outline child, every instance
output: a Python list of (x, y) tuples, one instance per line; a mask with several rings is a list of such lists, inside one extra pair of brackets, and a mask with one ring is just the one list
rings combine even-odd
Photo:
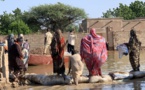
[(25, 70), (24, 70), (25, 72), (28, 68), (28, 58), (29, 54), (27, 49), (23, 47), (22, 50), (23, 57), (23, 61), (25, 66)]

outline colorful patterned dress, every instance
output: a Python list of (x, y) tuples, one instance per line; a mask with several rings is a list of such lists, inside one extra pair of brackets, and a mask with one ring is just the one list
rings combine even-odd
[(90, 31), (90, 35), (88, 35), (83, 38), (82, 38), (81, 42), (80, 53), (83, 60), (84, 60), (89, 71), (89, 74), (90, 76), (95, 75), (101, 75), (99, 76), (103, 75), (101, 73), (101, 67), (103, 63), (107, 60), (107, 52), (105, 39), (103, 37), (96, 34), (95, 29), (91, 29)]
[(51, 54), (53, 61), (53, 72), (59, 74), (64, 74), (65, 70), (64, 61), (63, 62), (64, 50), (63, 45), (65, 44), (65, 40), (64, 37), (61, 37), (59, 41), (57, 40), (55, 36), (54, 36), (52, 40), (51, 47)]
[(130, 39), (128, 44), (129, 48), (129, 58), (133, 71), (139, 71), (140, 69), (139, 70), (140, 64), (140, 53), (141, 43), (138, 39), (136, 35), (136, 32), (133, 30), (131, 30), (130, 33)]

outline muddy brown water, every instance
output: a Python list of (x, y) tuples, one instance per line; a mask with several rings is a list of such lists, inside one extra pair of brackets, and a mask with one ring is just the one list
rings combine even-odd
[[(122, 81), (106, 83), (82, 83), (77, 86), (73, 85), (61, 85), (47, 86), (39, 85), (21, 86), (17, 88), (13, 89), (16, 90), (20, 90), (18, 89), (25, 90), (145, 90), (145, 78), (140, 78), (142, 79), (137, 79), (129, 81), (126, 81), (122, 82)], [(123, 71), (128, 72), (132, 70), (131, 66), (130, 65), (129, 58), (128, 56), (124, 56), (120, 59), (119, 59), (117, 51), (109, 51), (108, 54), (108, 59), (106, 63), (102, 66), (102, 72), (103, 74), (107, 74), (112, 71)], [(46, 74), (52, 74), (52, 64), (48, 65), (33, 66), (29, 66), (29, 68), (27, 72), (29, 73)], [(140, 59), (140, 63), (141, 65), (140, 70), (143, 71), (145, 70), (145, 51), (141, 51)], [(84, 68), (84, 72), (83, 73), (84, 75), (88, 75), (88, 72), (86, 68)], [(66, 63), (66, 74), (68, 70), (68, 63)]]

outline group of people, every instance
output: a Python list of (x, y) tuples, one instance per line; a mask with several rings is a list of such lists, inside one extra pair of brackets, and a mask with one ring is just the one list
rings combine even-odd
[[(104, 38), (104, 37), (101, 36), (96, 34), (96, 32), (94, 28), (90, 29), (90, 34), (82, 38), (80, 48), (80, 53), (79, 55), (79, 51), (75, 50), (75, 41), (77, 37), (74, 33), (74, 30), (69, 31), (68, 40), (65, 40), (65, 39), (60, 29), (56, 30), (53, 35), (51, 34), (49, 30), (48, 29), (46, 35), (45, 33), (45, 38), (44, 47), (45, 45), (44, 53), (46, 53), (46, 48), (49, 47), (50, 47), (50, 51), (53, 61), (53, 72), (56, 73), (58, 74), (56, 75), (62, 75), (65, 79), (65, 73), (64, 56), (65, 47), (67, 44), (67, 50), (71, 55), (70, 57), (69, 70), (68, 74), (72, 73), (71, 74), (72, 76), (76, 85), (78, 84), (79, 77), (82, 75), (83, 69), (83, 61), (85, 62), (89, 72), (89, 76), (92, 76), (97, 75), (102, 76), (101, 71), (101, 67), (103, 63), (107, 60), (107, 53), (106, 42)], [(47, 44), (45, 43), (49, 41), (51, 41)]]
[[(77, 37), (74, 33), (74, 29), (69, 32), (68, 38), (66, 41), (60, 29), (56, 30), (55, 33), (50, 35), (50, 31), (49, 30), (49, 34), (46, 34), (45, 37), (46, 39), (44, 40), (48, 40), (52, 42), (49, 42), (50, 51), (53, 61), (53, 72), (58, 74), (59, 75), (65, 76), (64, 56), (64, 52), (65, 50), (64, 48), (67, 44), (67, 50), (71, 55), (69, 61), (70, 59), (69, 66), (69, 70), (68, 74), (72, 73), (71, 74), (72, 76), (76, 85), (78, 84), (79, 77), (82, 75), (84, 64), (83, 66), (83, 62), (85, 63), (87, 68), (89, 72), (89, 77), (97, 75), (98, 76), (102, 76), (101, 67), (106, 61), (107, 59), (108, 54), (107, 51), (108, 46), (106, 44), (105, 38), (97, 34), (96, 35), (96, 31), (94, 28), (90, 28), (90, 33), (82, 38), (81, 41), (80, 47), (80, 51), (75, 50), (75, 41)], [(131, 65), (133, 69), (132, 71), (139, 71), (140, 63), (139, 64), (140, 59), (139, 57), (140, 53), (141, 43), (138, 39), (135, 30), (131, 30), (130, 33), (130, 38), (128, 43), (124, 43), (127, 47), (129, 51), (129, 58)], [(48, 38), (47, 36), (48, 36), (50, 37)]]
[(19, 38), (15, 38), (14, 34), (10, 34), (8, 37), (7, 42), (8, 40), (8, 51), (7, 49), (8, 53), (9, 67), (10, 75), (14, 76), (13, 77), (13, 80), (11, 81), (15, 81), (19, 82), (20, 75), (21, 76), (22, 76), (28, 68), (28, 64), (29, 50), (30, 46), (29, 48), (29, 44), (27, 38), (25, 41), (24, 38), (23, 34), (21, 34), (17, 37)]
[[(83, 62), (85, 63), (89, 73), (89, 76), (102, 76), (101, 67), (106, 61), (108, 56), (105, 38), (97, 34), (96, 35), (96, 30), (93, 28), (91, 28), (89, 34), (85, 36), (81, 39), (80, 47), (80, 51), (75, 50), (75, 39), (78, 37), (74, 34), (74, 30), (70, 31), (69, 35), (68, 36), (68, 40), (65, 40), (65, 39), (60, 29), (54, 30), (56, 31), (52, 34), (49, 28), (45, 34), (44, 44), (45, 48), (44, 50), (44, 54), (46, 54), (48, 47), (53, 61), (53, 73), (57, 73), (56, 74), (64, 77), (65, 80), (65, 72), (64, 57), (65, 47), (67, 44), (67, 50), (70, 54), (71, 53), (69, 64), (69, 69), (68, 74), (72, 73), (71, 74), (76, 85), (78, 84), (78, 81), (83, 72), (83, 66), (84, 68)], [(16, 39), (15, 39), (13, 34), (10, 34), (8, 40), (8, 45), (9, 61), (9, 65), (10, 73), (12, 73), (16, 78), (20, 78), (18, 77), (23, 74), (23, 73), (26, 69), (28, 64), (27, 65), (29, 53), (29, 47), (28, 40), (24, 41), (24, 39), (23, 35), (21, 35)], [(128, 43), (125, 43), (129, 50), (129, 58), (134, 72), (135, 71), (139, 71), (140, 64), (139, 63), (139, 55), (141, 44), (141, 43), (138, 39), (135, 31), (131, 29), (130, 34), (130, 39)]]

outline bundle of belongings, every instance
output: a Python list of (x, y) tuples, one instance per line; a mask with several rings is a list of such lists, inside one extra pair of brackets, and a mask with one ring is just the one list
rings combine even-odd
[(129, 51), (127, 46), (124, 44), (119, 44), (117, 47), (117, 49), (119, 53), (119, 58), (122, 58), (123, 55), (128, 55)]

